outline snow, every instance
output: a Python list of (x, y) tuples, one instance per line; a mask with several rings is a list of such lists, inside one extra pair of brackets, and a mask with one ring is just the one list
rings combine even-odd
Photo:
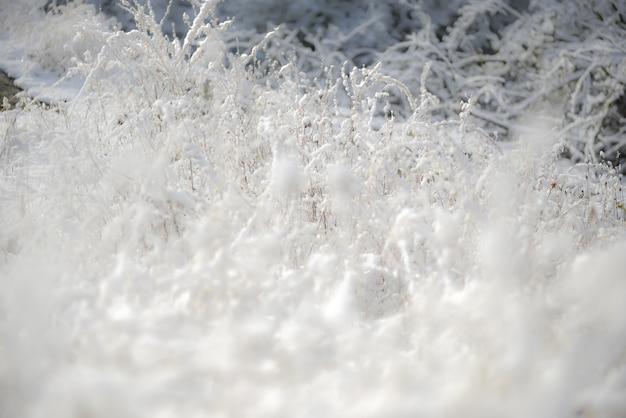
[[(324, 61), (329, 48), (344, 59), (363, 46), (352, 30), (371, 28), (369, 43), (381, 29), (367, 21), (370, 11), (391, 17), (391, 4), (362, 2), (352, 14), (348, 1), (332, 10), (327, 2), (263, 2), (240, 10), (242, 21), (228, 25), (196, 19), (186, 44), (155, 32), (149, 14), (135, 13), (146, 28), (121, 31), (93, 5), (81, 3), (60, 7), (60, 13), (45, 13), (35, 0), (0, 5), (0, 65), (32, 96), (52, 103), (48, 108), (26, 100), (0, 117), (0, 417), (350, 417), (413, 416), (448, 417), (622, 417), (626, 412), (626, 237), (623, 186), (618, 169), (602, 163), (561, 160), (560, 110), (546, 99), (509, 123), (517, 126), (507, 143), (496, 143), (494, 134), (471, 113), (482, 104), (459, 96), (450, 104), (427, 87), (423, 67), (409, 79), (397, 80), (378, 67), (321, 70), (309, 64)], [(317, 39), (312, 31), (306, 35), (322, 49), (299, 46), (289, 60), (298, 31), (315, 29), (337, 35)], [(263, 6), (279, 13), (287, 27), (265, 37)], [(298, 5), (329, 16), (311, 15), (293, 32)], [(441, 8), (433, 10), (433, 22), (443, 24), (455, 15)], [(436, 111), (447, 105), (460, 111), (449, 117)], [(374, 49), (397, 42), (391, 37), (378, 40)], [(285, 54), (270, 62), (282, 42)], [(360, 60), (376, 56), (361, 49)]]
[(58, 74), (51, 73), (40, 68), (35, 61), (24, 58), (25, 54), (25, 49), (5, 34), (0, 39), (0, 56), (2, 57), (0, 65), (7, 74), (16, 79), (15, 83), (31, 97), (35, 97), (44, 102), (49, 102), (59, 100), (67, 101), (72, 99), (78, 94), (83, 82), (80, 78), (76, 78), (67, 80), (59, 80)]

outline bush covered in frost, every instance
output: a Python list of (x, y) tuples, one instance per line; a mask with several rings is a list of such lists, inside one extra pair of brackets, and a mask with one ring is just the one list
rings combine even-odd
[[(236, 15), (235, 26), (243, 29), (235, 34), (239, 43), (244, 45), (269, 29), (267, 22), (282, 26), (268, 49), (272, 57), (296, 56), (300, 67), (313, 78), (328, 65), (369, 66), (380, 61), (384, 72), (407, 84), (414, 95), (418, 94), (419, 85), (416, 81), (426, 63), (433, 63), (426, 86), (441, 102), (429, 110), (439, 119), (448, 119), (459, 113), (461, 100), (471, 98), (477, 102), (472, 114), (473, 122), (504, 139), (513, 139), (526, 114), (549, 111), (555, 137), (564, 144), (566, 155), (576, 161), (608, 161), (620, 165), (626, 150), (624, 142), (624, 120), (626, 116), (624, 67), (626, 58), (621, 42), (626, 34), (626, 9), (623, 3), (612, 1), (475, 1), (461, 0), (453, 2), (423, 1), (383, 2), (363, 0), (355, 2), (286, 2), (268, 0), (246, 7), (239, 1), (224, 2), (225, 13)], [(401, 93), (395, 91), (396, 115), (407, 116), (409, 108)]]
[[(134, 15), (136, 30), (119, 31), (87, 4), (47, 7), (34, 0), (29, 20), (51, 33), (11, 33), (31, 54), (85, 78), (77, 98), (45, 108), (25, 98), (19, 107), (1, 112), (0, 252), (0, 416), (58, 417), (299, 416), (537, 416), (623, 416), (626, 406), (626, 268), (625, 203), (618, 168), (592, 159), (605, 133), (619, 128), (619, 100), (608, 93), (610, 85), (619, 90), (620, 47), (600, 49), (614, 40), (621, 23), (619, 14), (599, 32), (586, 25), (611, 11), (573, 2), (532, 4), (520, 11), (501, 2), (465, 3), (453, 13), (425, 14), (427, 3), (338, 3), (322, 2), (298, 28), (296, 5), (314, 8), (308, 2), (262, 2), (236, 10), (246, 24), (222, 20), (217, 2), (194, 3), (188, 31), (180, 39), (164, 32), (159, 11), (130, 2), (122, 2)], [(402, 9), (397, 38), (378, 39), (374, 12), (394, 17)], [(357, 55), (360, 39), (343, 34), (342, 17), (353, 31), (367, 31), (378, 44)], [(264, 34), (261, 11), (274, 9), (285, 25)], [(26, 9), (22, 2), (0, 8), (4, 28)], [(66, 45), (51, 58), (40, 42), (53, 37)], [(490, 124), (516, 132), (507, 143), (496, 140)], [(582, 25), (589, 35), (583, 43), (576, 30), (565, 25)], [(573, 157), (590, 159), (579, 163), (561, 159), (564, 149)], [(615, 121), (605, 126), (598, 119), (603, 111)], [(568, 109), (549, 104), (566, 96)], [(502, 19), (488, 30), (479, 21)], [(423, 25), (408, 33), (415, 18)], [(605, 93), (606, 107), (594, 100)]]
[[(234, 29), (223, 37), (231, 51), (249, 51), (275, 27), (279, 28), (265, 44), (262, 56), (284, 63), (295, 60), (299, 68), (311, 79), (323, 76), (329, 66), (336, 68), (370, 67), (380, 61), (385, 73), (407, 84), (415, 96), (420, 86), (416, 82), (424, 65), (431, 61), (432, 70), (427, 81), (428, 89), (441, 100), (429, 110), (439, 119), (449, 119), (460, 112), (460, 100), (471, 98), (477, 102), (472, 114), (473, 122), (504, 139), (516, 138), (518, 126), (528, 114), (549, 111), (555, 135), (564, 147), (564, 156), (578, 162), (593, 161), (621, 165), (626, 149), (623, 138), (626, 114), (625, 69), (626, 57), (620, 41), (626, 36), (626, 9), (622, 3), (611, 0), (561, 2), (556, 0), (531, 2), (527, 0), (456, 1), (444, 3), (433, 0), (405, 0), (401, 2), (357, 1), (295, 1), (267, 0), (259, 1), (231, 0), (218, 5), (218, 18), (234, 17)], [(199, 3), (156, 1), (137, 4), (153, 4), (159, 15), (167, 32), (172, 33), (172, 23), (180, 37), (185, 33), (190, 19), (183, 17), (199, 7)], [(397, 89), (393, 91), (396, 116), (407, 116), (409, 108)], [(122, 16), (114, 1), (96, 1), (96, 5), (110, 13)], [(122, 19), (127, 27), (131, 25), (128, 13)]]

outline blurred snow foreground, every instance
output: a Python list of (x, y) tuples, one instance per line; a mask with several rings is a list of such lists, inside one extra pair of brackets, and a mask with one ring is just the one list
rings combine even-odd
[[(235, 10), (246, 24), (222, 20), (216, 2), (193, 2), (184, 38), (164, 34), (159, 22), (166, 11), (121, 1), (134, 15), (136, 29), (120, 31), (91, 4), (76, 2), (65, 6), (30, 0), (0, 5), (0, 39), (24, 55), (13, 71), (73, 80), (77, 90), (66, 102), (48, 91), (50, 107), (27, 98), (0, 114), (0, 417), (622, 417), (626, 415), (626, 208), (618, 168), (600, 158), (620, 148), (619, 136), (625, 53), (615, 37), (625, 26), (618, 2), (543, 2), (516, 8), (504, 2), (453, 2), (458, 9), (428, 9), (429, 2), (300, 2), (258, 1)], [(382, 39), (374, 16), (396, 16), (398, 32)], [(284, 25), (257, 38), (268, 18), (262, 11), (281, 11)], [(507, 34), (526, 28), (526, 46), (502, 46)], [(603, 26), (580, 29), (590, 43), (563, 27), (603, 19)], [(502, 19), (488, 32), (471, 29), (487, 16)], [(506, 128), (507, 143), (497, 141), (493, 121)], [(308, 11), (297, 26), (297, 6)], [(407, 29), (412, 21), (421, 22), (413, 34)]]

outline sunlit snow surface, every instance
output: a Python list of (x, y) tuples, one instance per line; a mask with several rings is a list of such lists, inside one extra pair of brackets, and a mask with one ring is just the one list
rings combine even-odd
[(205, 26), (208, 40), (182, 60), (176, 47), (166, 53), (168, 41), (138, 32), (115, 32), (86, 5), (62, 15), (44, 15), (32, 1), (0, 7), (0, 46), (6, 54), (2, 64), (27, 88), (72, 68), (86, 81), (31, 91), (61, 102), (49, 109), (33, 104), (0, 113), (0, 417), (581, 417), (626, 417), (626, 242), (621, 182), (608, 168), (590, 164), (574, 165), (557, 162), (558, 148), (550, 136), (549, 114), (531, 115), (516, 144), (499, 145), (467, 122), (467, 112), (454, 121), (433, 122), (418, 112), (431, 102), (420, 96), (416, 116), (403, 120), (386, 119), (367, 102), (389, 82), (383, 74), (354, 71), (337, 84), (305, 86), (287, 64), (270, 83), (253, 78), (246, 58), (231, 57), (225, 66), (220, 32)]
[(0, 65), (8, 74), (16, 79), (15, 83), (30, 97), (34, 97), (43, 102), (48, 103), (71, 100), (76, 97), (84, 81), (83, 77), (72, 77), (65, 79), (58, 74), (42, 68), (38, 64), (36, 60), (25, 57), (25, 49), (19, 42), (19, 40), (13, 39), (4, 33), (0, 40)]

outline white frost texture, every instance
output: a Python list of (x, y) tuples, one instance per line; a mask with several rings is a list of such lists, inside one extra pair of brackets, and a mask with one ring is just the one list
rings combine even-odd
[[(626, 203), (621, 180), (625, 109), (624, 6), (612, 1), (453, 1), (448, 8), (436, 1), (193, 1), (184, 6), (122, 0), (119, 7), (134, 16), (134, 27), (126, 27), (87, 1), (19, 0), (0, 3), (0, 64), (26, 89), (14, 106), (6, 101), (0, 114), (0, 418), (355, 417), (512, 418), (622, 418), (626, 416)], [(176, 34), (166, 28), (171, 22), (187, 22)]]

